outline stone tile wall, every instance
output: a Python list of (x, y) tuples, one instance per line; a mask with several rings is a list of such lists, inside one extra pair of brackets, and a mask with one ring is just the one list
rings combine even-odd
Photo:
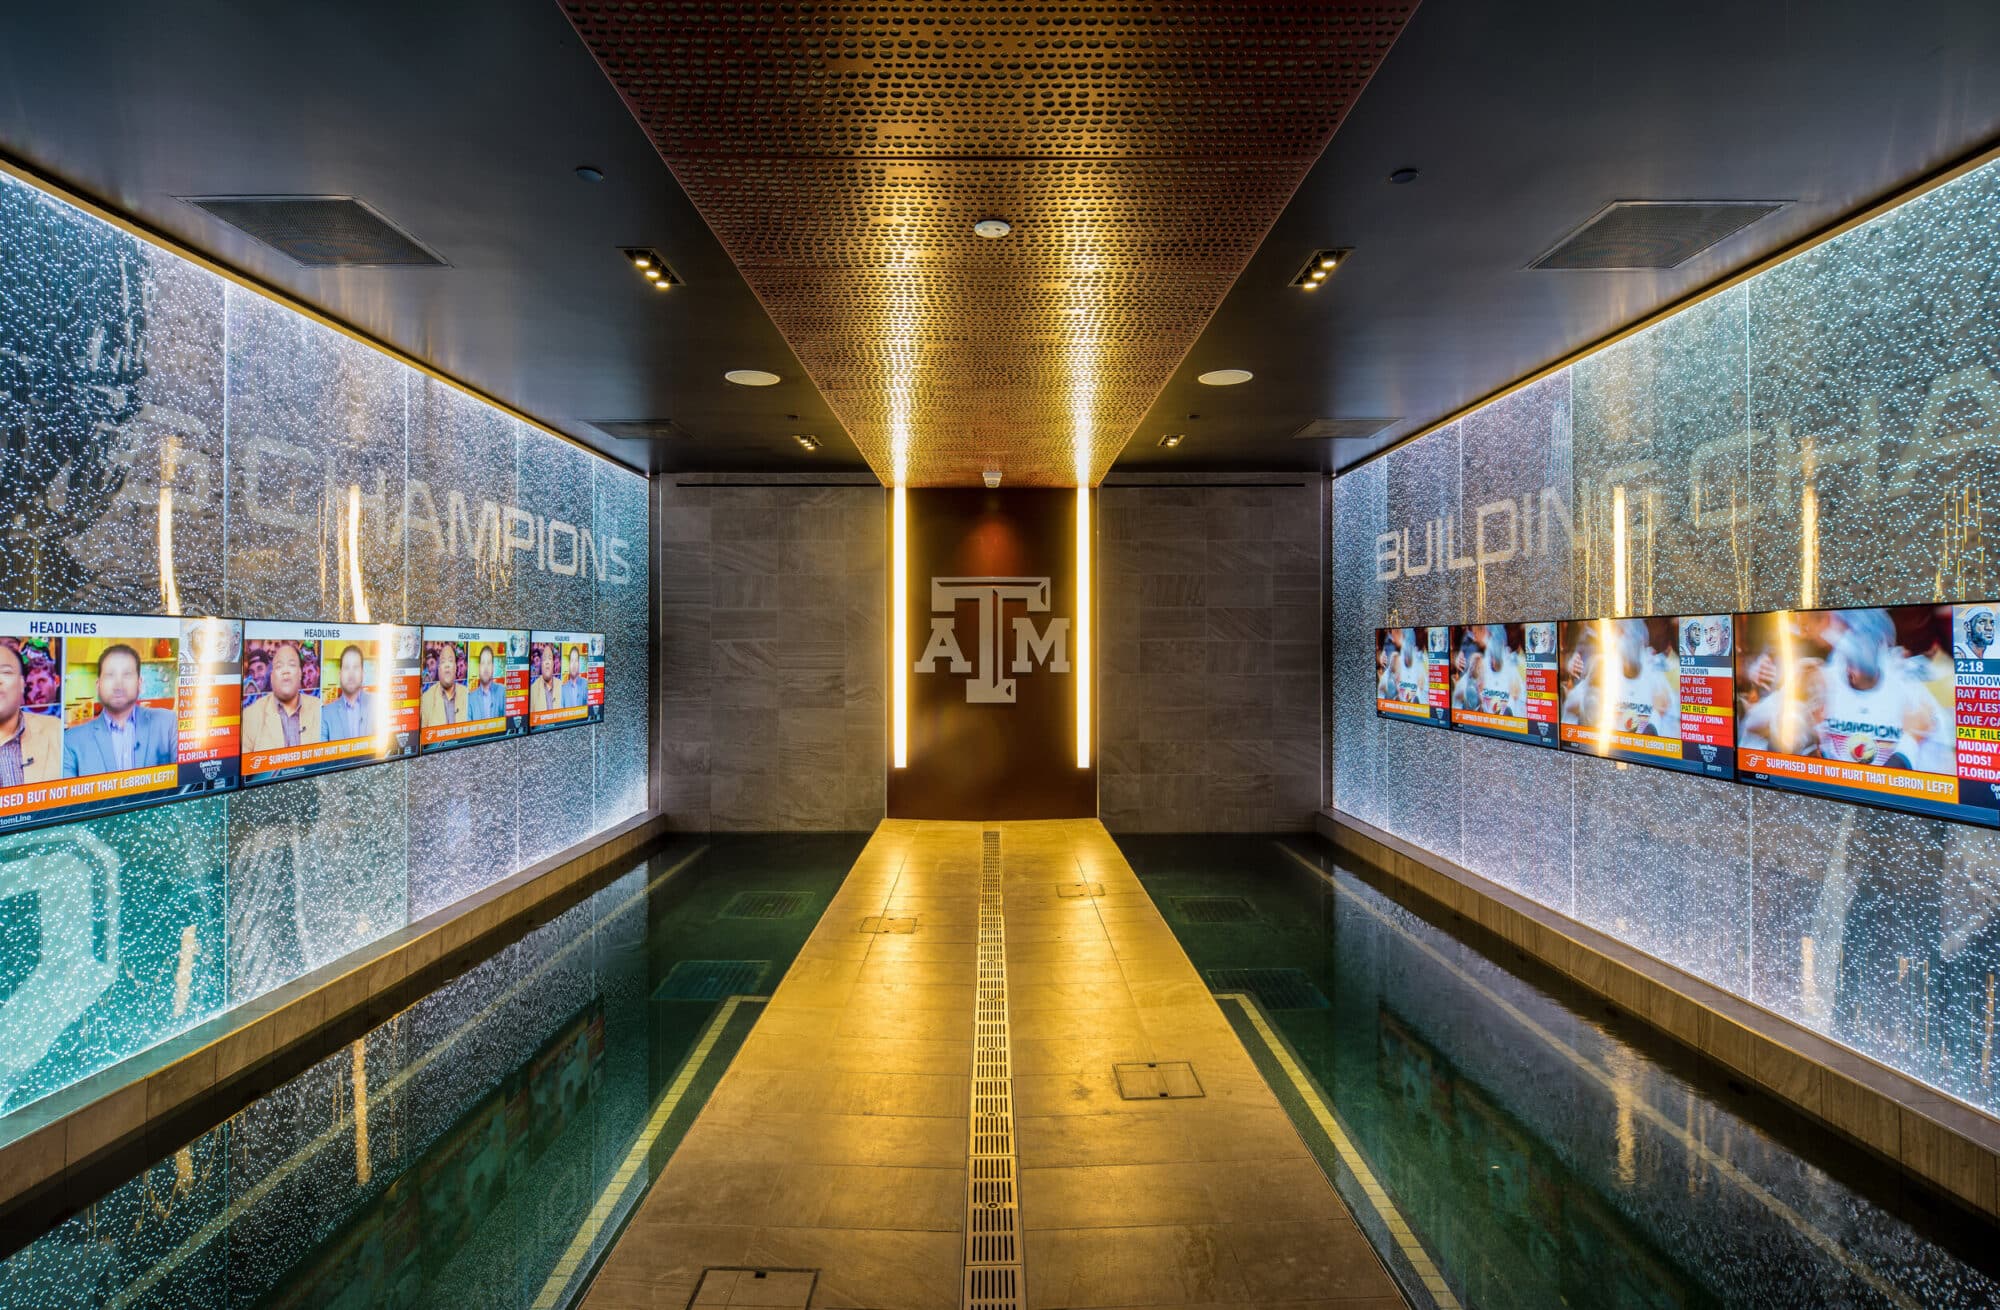
[(886, 709), (886, 491), (871, 482), (850, 486), (730, 478), (727, 485), (686, 475), (658, 480), (661, 505), (656, 601), (660, 605), (661, 713), (659, 729), (662, 806), (674, 827), (685, 830), (856, 830), (873, 828), (885, 811)]
[(1323, 481), (1308, 474), (1252, 478), (1103, 487), (1099, 495), (1100, 814), (1112, 831), (1267, 831), (1307, 829), (1323, 800)]

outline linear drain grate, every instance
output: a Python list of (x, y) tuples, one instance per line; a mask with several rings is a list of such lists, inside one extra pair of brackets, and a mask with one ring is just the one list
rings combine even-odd
[(968, 1310), (1018, 1310), (1023, 1303), (1018, 1199), (1015, 1188), (1015, 1145), (1012, 1116), (1000, 833), (983, 832), (980, 870), (973, 1073), (970, 1102), (963, 1306)]
[(1255, 922), (1259, 918), (1250, 903), (1242, 897), (1202, 896), (1178, 896), (1167, 898), (1172, 916), (1184, 923), (1205, 925)]
[(769, 961), (729, 961), (692, 960), (676, 963), (653, 993), (656, 999), (674, 1001), (720, 1001), (732, 995), (753, 994), (771, 966)]
[(810, 899), (805, 892), (745, 891), (739, 893), (726, 904), (718, 917), (732, 919), (785, 919), (797, 917), (803, 913)]
[(1329, 1001), (1304, 971), (1295, 968), (1241, 967), (1204, 970), (1204, 976), (1213, 992), (1249, 992), (1253, 995), (1265, 1010), (1313, 1010), (1329, 1008)]
[(1021, 1267), (1017, 1264), (1010, 1266), (968, 1266), (965, 1271), (965, 1290), (962, 1304), (966, 1310), (1017, 1310), (1023, 1303)]

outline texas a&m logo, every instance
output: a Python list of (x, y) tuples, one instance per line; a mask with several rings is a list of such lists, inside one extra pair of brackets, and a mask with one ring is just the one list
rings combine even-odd
[[(1038, 662), (1054, 673), (1069, 673), (1067, 649), (1070, 619), (1050, 617), (1039, 631), (1031, 615), (1050, 611), (1051, 579), (1047, 577), (944, 577), (931, 580), (931, 631), (926, 645), (914, 668), (917, 673), (936, 673), (938, 661), (947, 661), (950, 674), (974, 674), (966, 685), (966, 702), (977, 704), (1015, 704), (1018, 679), (1000, 675), (1030, 673)], [(957, 617), (960, 603), (971, 602), (977, 605), (976, 666), (966, 656), (958, 638)], [(1009, 614), (1010, 605), (1023, 611)]]

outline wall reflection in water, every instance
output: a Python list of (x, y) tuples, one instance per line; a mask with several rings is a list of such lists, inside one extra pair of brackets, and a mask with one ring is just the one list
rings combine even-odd
[[(1264, 1010), (1460, 1298), (1469, 1306), (1655, 1307), (1732, 1304), (1990, 1306), (2000, 1297), (1987, 1228), (1907, 1204), (1893, 1175), (1772, 1102), (1742, 1093), (1640, 1024), (1622, 1025), (1584, 993), (1552, 975), (1528, 981), (1344, 871), (1322, 878), (1323, 847), (1264, 839), (1126, 838), (1119, 842), (1200, 970), (1297, 969), (1331, 1004)], [(1244, 896), (1254, 915), (1242, 924), (1176, 922), (1173, 896)], [(1308, 1119), (1299, 1128), (1337, 1174), (1333, 1155)], [(1303, 1005), (1296, 987), (1272, 993), (1270, 1005)], [(1255, 1051), (1255, 1031), (1238, 1025)]]
[(527, 1306), (613, 1173), (648, 1104), (653, 1073), (645, 1007), (628, 1004), (647, 995), (647, 868), (623, 877), (279, 1088), (0, 1263), (0, 1306), (417, 1306), (448, 1296), (458, 1306)]
[[(0, 1310), (55, 1307), (446, 1306), (453, 1310), (506, 1310), (562, 1302), (571, 1258), (584, 1275), (667, 1160), (762, 1009), (756, 1001), (729, 1001), (736, 987), (770, 989), (785, 973), (867, 839), (864, 833), (682, 839), (525, 935), (46, 1232), (15, 1237), (1, 1229)], [(609, 1215), (587, 1221), (601, 1201)]]

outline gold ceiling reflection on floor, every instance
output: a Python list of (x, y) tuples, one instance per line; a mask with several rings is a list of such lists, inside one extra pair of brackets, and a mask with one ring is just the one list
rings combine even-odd
[[(1098, 482), (1188, 350), (1401, 30), (1415, 4), (738, 4), (565, 0), (565, 11), (881, 478), (910, 485), (966, 485), (994, 467), (1013, 485)], [(973, 236), (974, 222), (1004, 217), (1014, 232), (995, 242)]]

